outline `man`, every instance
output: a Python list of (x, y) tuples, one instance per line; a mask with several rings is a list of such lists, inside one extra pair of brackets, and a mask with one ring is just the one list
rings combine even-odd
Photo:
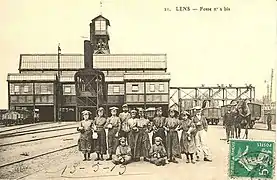
[(128, 130), (129, 130), (127, 126), (128, 119), (132, 118), (131, 117), (130, 113), (128, 111), (128, 105), (126, 104), (125, 103), (122, 107), (123, 112), (119, 114), (119, 116), (121, 123), (121, 130), (119, 135), (120, 137), (124, 137), (127, 138), (128, 136)]
[(269, 113), (267, 116), (267, 122), (268, 130), (272, 130), (271, 124), (272, 118), (271, 114)]
[(231, 111), (231, 106), (227, 106), (227, 111), (224, 116), (223, 119), (223, 125), (226, 130), (226, 138), (228, 144), (229, 142), (230, 134), (231, 132), (231, 138), (234, 138), (234, 117), (232, 112)]
[(205, 117), (201, 115), (201, 107), (195, 107), (196, 114), (195, 115), (193, 118), (193, 122), (195, 123), (197, 132), (196, 133), (195, 137), (195, 141), (197, 149), (196, 155), (197, 157), (197, 161), (200, 161), (199, 157), (202, 150), (204, 154), (204, 161), (208, 161), (211, 162), (211, 153), (209, 148), (207, 144), (207, 135), (208, 125)]

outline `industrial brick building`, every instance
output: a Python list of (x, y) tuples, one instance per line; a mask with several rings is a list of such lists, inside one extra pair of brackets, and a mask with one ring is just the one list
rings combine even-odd
[[(9, 109), (26, 109), (32, 111), (39, 108), (40, 121), (56, 121), (57, 119), (66, 120), (80, 120), (80, 112), (86, 108), (94, 112), (98, 105), (97, 103), (88, 105), (88, 102), (82, 101), (82, 105), (78, 102), (80, 98), (76, 94), (78, 88), (85, 93), (85, 87), (76, 87), (76, 80), (74, 77), (77, 72), (87, 67), (86, 63), (92, 63), (94, 69), (100, 70), (105, 75), (105, 88), (104, 95), (106, 99), (105, 103), (100, 104), (107, 109), (111, 106), (116, 106), (120, 108), (122, 104), (127, 103), (131, 108), (136, 107), (144, 107), (144, 108), (161, 106), (166, 110), (169, 104), (169, 93), (170, 75), (167, 71), (167, 58), (166, 54), (110, 54), (109, 42), (110, 38), (107, 30), (110, 23), (107, 19), (100, 15), (92, 20), (90, 24), (90, 44), (92, 44), (92, 58), (86, 58), (86, 45), (84, 49), (84, 54), (62, 54), (58, 52), (57, 54), (20, 54), (19, 73), (9, 73), (7, 79), (8, 83)], [(90, 89), (92, 95), (93, 90)], [(85, 59), (89, 59), (89, 62)]]

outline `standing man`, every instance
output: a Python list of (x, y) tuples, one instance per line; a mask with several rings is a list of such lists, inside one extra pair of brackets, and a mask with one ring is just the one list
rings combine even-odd
[(231, 134), (231, 138), (234, 138), (234, 117), (232, 112), (231, 111), (231, 106), (227, 106), (227, 111), (224, 116), (223, 119), (223, 125), (226, 130), (226, 139), (228, 144), (229, 144), (230, 132)]
[(272, 131), (271, 120), (272, 122), (272, 117), (270, 113), (267, 115), (267, 124), (269, 132), (271, 129)]
[(125, 103), (122, 107), (123, 112), (119, 114), (119, 116), (121, 123), (121, 130), (119, 136), (121, 137), (125, 137), (125, 140), (128, 136), (129, 129), (127, 123), (129, 118), (130, 120), (131, 116), (129, 112), (128, 111), (128, 105), (126, 104)]
[(206, 119), (201, 113), (201, 107), (195, 107), (196, 114), (195, 115), (193, 118), (193, 123), (195, 123), (197, 132), (196, 133), (195, 138), (195, 142), (197, 149), (196, 155), (197, 157), (197, 161), (200, 161), (200, 154), (203, 150), (204, 156), (204, 161), (208, 161), (211, 162), (211, 152), (207, 144), (207, 135), (208, 125)]

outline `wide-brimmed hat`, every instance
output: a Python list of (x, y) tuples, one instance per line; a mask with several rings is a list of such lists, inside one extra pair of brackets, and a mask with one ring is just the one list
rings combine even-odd
[(118, 108), (116, 107), (111, 107), (108, 109), (113, 110), (118, 110)]
[(123, 104), (122, 107), (122, 108), (127, 107), (128, 109), (128, 105), (127, 104)]
[(88, 114), (89, 115), (93, 113), (89, 112), (91, 111), (85, 110), (81, 112), (83, 113), (81, 114), (85, 115)]
[(157, 142), (162, 142), (162, 138), (160, 137), (156, 137), (153, 139)]
[(196, 106), (192, 109), (196, 110), (200, 110), (203, 109), (199, 106)]
[(167, 111), (170, 112), (172, 111), (176, 114), (174, 115), (179, 115), (179, 111), (175, 109), (171, 108)]
[(96, 111), (98, 112), (99, 111), (104, 111), (104, 108), (103, 107), (99, 107)]
[(132, 109), (131, 112), (132, 113), (137, 113), (137, 110), (136, 109)]

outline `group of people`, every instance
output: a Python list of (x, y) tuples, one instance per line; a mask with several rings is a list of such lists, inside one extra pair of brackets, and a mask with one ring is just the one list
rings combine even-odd
[[(106, 119), (104, 116), (104, 108), (100, 107), (97, 111), (96, 116), (93, 120), (90, 118), (91, 112), (87, 111), (82, 111), (83, 119), (77, 129), (80, 133), (80, 137), (78, 141), (79, 149), (84, 155), (84, 160), (90, 160), (90, 154), (96, 152), (97, 156), (96, 161), (100, 160), (104, 160), (103, 155), (106, 155), (108, 150), (108, 158), (105, 160), (111, 160), (115, 164), (127, 164), (133, 161), (139, 161), (142, 159), (150, 162), (158, 166), (166, 164), (170, 162), (174, 163), (178, 163), (177, 158), (182, 158), (181, 154), (185, 154), (186, 156), (187, 163), (195, 163), (194, 157), (196, 154), (196, 161), (200, 161), (201, 152), (204, 152), (204, 161), (212, 161), (211, 156), (211, 152), (207, 144), (207, 135), (208, 125), (204, 116), (202, 116), (200, 107), (195, 109), (195, 115), (191, 118), (189, 113), (185, 111), (180, 113), (173, 109), (169, 109), (169, 115), (167, 118), (163, 116), (163, 112), (161, 107), (156, 109), (155, 117), (152, 119), (145, 117), (145, 111), (141, 108), (134, 109), (129, 112), (128, 104), (124, 104), (122, 107), (123, 111), (118, 115), (118, 107), (111, 107), (111, 116)], [(178, 131), (182, 131), (180, 140), (179, 138)], [(150, 139), (150, 134), (152, 134), (152, 139)]]

